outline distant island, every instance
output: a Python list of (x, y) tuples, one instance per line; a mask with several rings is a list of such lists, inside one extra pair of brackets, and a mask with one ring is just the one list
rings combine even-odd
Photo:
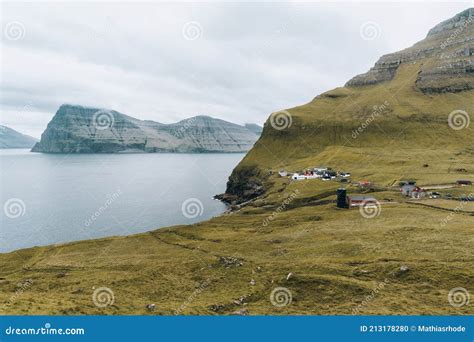
[(6, 126), (0, 125), (0, 149), (17, 148), (30, 148), (34, 146), (38, 141), (38, 139), (21, 133)]
[(147, 120), (140, 120), (113, 110), (86, 107), (82, 106), (64, 104), (59, 108), (43, 133), (39, 142), (34, 145), (31, 152), (56, 153), (124, 153), (142, 152), (155, 153), (160, 152), (183, 153), (216, 153), (245, 152), (250, 149), (260, 136), (263, 127), (253, 124), (247, 124), (243, 126), (207, 116), (197, 116), (170, 124), (165, 124)]

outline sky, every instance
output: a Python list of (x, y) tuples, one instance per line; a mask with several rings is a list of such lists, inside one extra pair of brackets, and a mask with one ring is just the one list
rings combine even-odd
[(280, 2), (276, 3), (232, 2), (65, 2), (52, 1), (40, 3), (3, 2), (1, 14), (1, 64), (0, 123), (24, 133), (39, 138), (59, 106), (64, 103), (116, 110), (137, 118), (169, 123), (197, 115), (207, 115), (237, 123), (263, 123), (271, 112), (307, 103), (322, 92), (341, 86), (352, 77), (368, 70), (381, 55), (407, 48), (425, 37), (430, 28), (473, 5), (473, 1), (457, 2), (394, 2), (390, 3), (358, 2)]

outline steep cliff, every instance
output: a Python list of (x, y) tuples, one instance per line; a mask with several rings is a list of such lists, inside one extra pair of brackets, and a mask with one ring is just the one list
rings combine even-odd
[(143, 121), (112, 110), (106, 110), (69, 105), (62, 105), (48, 125), (39, 142), (33, 147), (32, 152), (63, 153), (106, 153), (129, 152), (178, 152), (189, 153), (212, 152), (244, 152), (250, 149), (259, 136), (253, 131), (242, 126), (206, 116), (197, 116), (172, 124), (163, 124), (147, 120)]
[(366, 73), (355, 77), (348, 82), (345, 86), (363, 86), (392, 80), (401, 65), (411, 63), (421, 62), (418, 74), (415, 83), (416, 88), (428, 93), (453, 92), (474, 89), (474, 10), (470, 8), (439, 24), (430, 30), (426, 38), (411, 47), (398, 52), (385, 55), (376, 62), (375, 66)]

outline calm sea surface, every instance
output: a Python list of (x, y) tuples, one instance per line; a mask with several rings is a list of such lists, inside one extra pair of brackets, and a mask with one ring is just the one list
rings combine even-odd
[(6, 252), (22, 248), (64, 242), (143, 232), (170, 225), (194, 223), (220, 214), (226, 209), (222, 203), (212, 199), (213, 195), (224, 192), (227, 179), (233, 169), (245, 154), (89, 154), (61, 155), (33, 153), (23, 149), (9, 150), (0, 150), (1, 187), (0, 192), (2, 206), (0, 236), (0, 252)]

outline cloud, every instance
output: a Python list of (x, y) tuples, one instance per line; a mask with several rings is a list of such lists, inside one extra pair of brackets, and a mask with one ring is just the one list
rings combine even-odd
[[(2, 62), (1, 95), (2, 123), (38, 138), (60, 104), (69, 103), (109, 108), (140, 118), (169, 123), (195, 115), (204, 114), (239, 123), (254, 122), (262, 124), (270, 112), (306, 103), (320, 93), (341, 85), (355, 74), (366, 71), (383, 54), (404, 48), (423, 38), (431, 27), (465, 8), (463, 3), (414, 4), (410, 3), (376, 5), (371, 3), (166, 3), (49, 2), (45, 3), (2, 3)], [(360, 38), (359, 27), (367, 21), (377, 22), (381, 31), (377, 39), (370, 41)], [(24, 26), (24, 35), (18, 40), (7, 39), (6, 25), (14, 21)], [(189, 22), (197, 23), (197, 39), (189, 39), (182, 30)]]

